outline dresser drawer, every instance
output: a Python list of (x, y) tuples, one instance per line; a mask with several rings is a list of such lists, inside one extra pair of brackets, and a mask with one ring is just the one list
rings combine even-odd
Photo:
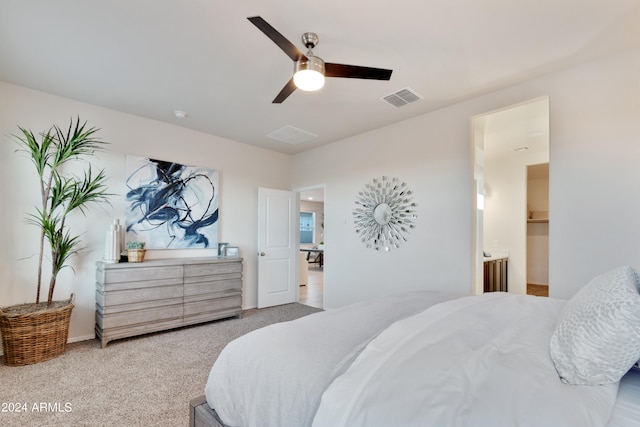
[[(160, 321), (164, 320), (181, 319), (184, 312), (182, 303), (159, 307), (116, 313), (112, 313), (107, 316), (96, 316), (96, 321), (100, 328), (104, 329), (121, 327)], [(100, 313), (99, 309), (96, 313)]]
[(111, 284), (125, 282), (148, 281), (163, 279), (170, 279), (172, 278), (182, 280), (183, 276), (183, 266), (158, 266), (156, 267), (119, 268), (105, 269), (98, 269), (96, 273), (96, 279), (98, 283), (107, 284)]
[(242, 278), (229, 278), (222, 280), (204, 280), (196, 282), (184, 284), (184, 297), (207, 294), (230, 291), (240, 291), (242, 288)]
[(170, 286), (158, 286), (137, 288), (122, 290), (107, 290), (102, 292), (98, 291), (96, 294), (96, 303), (103, 307), (109, 307), (115, 305), (122, 305), (133, 304), (143, 302), (160, 301), (160, 306), (162, 300), (174, 298), (183, 298), (183, 287), (180, 283)]
[(242, 262), (223, 262), (212, 264), (202, 264), (184, 265), (184, 275), (185, 279), (192, 277), (203, 276), (214, 276), (232, 273), (242, 274)]
[(190, 324), (219, 319), (231, 316), (240, 315), (242, 312), (241, 303), (242, 305), (242, 298), (240, 293), (231, 293), (224, 297), (220, 297), (213, 299), (203, 300), (192, 302), (185, 302), (184, 309), (184, 318), (185, 324)]

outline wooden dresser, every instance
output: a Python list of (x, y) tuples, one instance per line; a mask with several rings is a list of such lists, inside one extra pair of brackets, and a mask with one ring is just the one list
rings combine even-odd
[(242, 317), (242, 275), (243, 269), (242, 258), (202, 257), (153, 260), (136, 263), (121, 263), (111, 264), (97, 261), (96, 284), (96, 336), (100, 339), (103, 348), (112, 340), (235, 316)]

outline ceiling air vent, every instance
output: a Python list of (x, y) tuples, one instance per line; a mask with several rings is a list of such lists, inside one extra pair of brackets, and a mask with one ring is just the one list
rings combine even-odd
[(399, 108), (422, 99), (424, 98), (409, 88), (405, 88), (391, 94), (385, 96), (380, 99), (388, 103), (396, 108)]
[(311, 133), (289, 125), (287, 125), (268, 134), (266, 136), (272, 139), (289, 144), (294, 145), (300, 144), (311, 140), (319, 136)]

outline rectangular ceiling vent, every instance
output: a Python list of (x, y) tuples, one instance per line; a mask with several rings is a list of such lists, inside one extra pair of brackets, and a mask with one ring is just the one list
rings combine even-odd
[(289, 144), (294, 145), (300, 144), (311, 140), (319, 136), (311, 133), (289, 125), (287, 125), (270, 133), (265, 136), (275, 140)]
[(423, 97), (415, 92), (409, 88), (405, 88), (398, 91), (383, 97), (381, 99), (396, 108), (400, 108), (411, 103), (421, 100)]

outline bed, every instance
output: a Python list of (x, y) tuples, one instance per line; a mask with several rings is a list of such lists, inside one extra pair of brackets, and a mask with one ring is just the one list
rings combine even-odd
[(640, 424), (640, 371), (631, 368), (640, 358), (640, 281), (632, 267), (621, 267), (596, 277), (569, 301), (503, 293), (466, 296), (432, 292), (414, 292), (370, 300), (258, 329), (226, 345), (211, 369), (203, 395), (190, 404), (190, 426), (314, 426), (479, 426), (624, 426)]

